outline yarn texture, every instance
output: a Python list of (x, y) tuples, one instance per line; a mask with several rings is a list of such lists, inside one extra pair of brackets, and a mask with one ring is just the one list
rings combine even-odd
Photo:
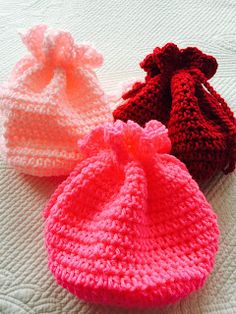
[(113, 112), (114, 119), (117, 119), (125, 121), (132, 120), (143, 126), (149, 121), (155, 119), (160, 121), (168, 127), (169, 136), (172, 143), (172, 154), (185, 163), (188, 169), (194, 178), (200, 180), (208, 179), (217, 172), (222, 171), (226, 174), (235, 170), (236, 152), (236, 126), (235, 119), (232, 112), (224, 100), (211, 86), (207, 81), (215, 74), (217, 67), (217, 62), (215, 58), (205, 54), (195, 47), (189, 47), (185, 49), (179, 49), (174, 43), (170, 43), (161, 48), (155, 48), (152, 53), (146, 56), (144, 60), (140, 63), (141, 68), (146, 72), (145, 82), (136, 82), (130, 90), (123, 95), (124, 102)]
[(83, 300), (96, 303), (132, 308), (149, 308), (166, 305), (178, 301), (203, 286), (214, 264), (214, 260), (218, 247), (219, 232), (215, 215), (211, 207), (188, 172), (184, 164), (169, 154), (171, 147), (166, 128), (158, 121), (149, 121), (144, 128), (131, 121), (126, 122), (119, 121), (95, 128), (81, 141), (80, 145), (85, 157), (75, 168), (70, 175), (55, 191), (44, 211), (45, 220), (45, 242), (48, 253), (49, 267), (58, 283)]
[(41, 176), (64, 175), (69, 174), (76, 164), (82, 158), (77, 142), (89, 131), (101, 123), (113, 120), (107, 101), (107, 98), (100, 85), (94, 70), (102, 65), (103, 57), (91, 46), (87, 44), (76, 44), (69, 32), (51, 30), (45, 25), (37, 25), (21, 35), (23, 41), (30, 53), (21, 59), (14, 68), (9, 80), (0, 87), (0, 107), (5, 117), (5, 128), (4, 132), (5, 142), (5, 155), (9, 165), (25, 173)]

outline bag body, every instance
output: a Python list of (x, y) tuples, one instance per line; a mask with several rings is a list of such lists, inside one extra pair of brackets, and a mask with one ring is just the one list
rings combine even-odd
[(80, 144), (87, 157), (75, 167), (71, 174), (55, 191), (44, 211), (45, 223), (44, 233), (49, 267), (59, 284), (81, 299), (91, 302), (115, 306), (134, 308), (150, 308), (174, 303), (202, 287), (212, 269), (218, 246), (219, 232), (215, 214), (196, 183), (189, 174), (184, 164), (169, 154), (171, 147), (166, 128), (157, 121), (150, 121), (144, 129), (129, 120), (127, 124), (117, 120), (114, 124), (107, 124), (92, 131)]
[(2, 85), (0, 91), (0, 106), (5, 118), (4, 132), (5, 144), (5, 152), (7, 163), (22, 172), (40, 176), (50, 176), (67, 175), (82, 157), (77, 144), (78, 140), (84, 136), (87, 132), (101, 123), (111, 120), (111, 113), (107, 102), (107, 98), (100, 85), (94, 69), (102, 64), (103, 58), (94, 48), (86, 44), (76, 44), (68, 32), (50, 30), (46, 25), (37, 25), (20, 36), (31, 54), (22, 58), (16, 65), (9, 80)]
[(235, 169), (236, 153), (236, 126), (233, 114), (222, 97), (211, 87), (208, 81), (215, 73), (217, 68), (217, 61), (211, 56), (206, 55), (196, 48), (179, 49), (176, 45), (171, 43), (161, 48), (155, 48), (152, 54), (148, 55), (140, 65), (146, 72), (145, 82), (141, 84), (136, 83), (130, 91), (123, 95), (124, 102), (114, 110), (113, 115), (115, 120), (120, 120), (125, 121), (132, 120), (143, 126), (150, 120), (155, 119), (165, 124), (168, 128), (169, 134), (172, 144), (172, 154), (185, 163), (192, 176), (198, 180), (204, 180), (208, 179), (216, 173), (220, 171), (227, 173), (231, 172)]

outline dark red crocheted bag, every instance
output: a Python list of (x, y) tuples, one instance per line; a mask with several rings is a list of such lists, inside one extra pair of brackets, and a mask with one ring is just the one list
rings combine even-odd
[(124, 103), (115, 110), (113, 114), (115, 120), (119, 119), (124, 121), (132, 120), (143, 126), (150, 120), (156, 119), (168, 126), (169, 136), (172, 142), (172, 153), (186, 164), (190, 172), (195, 179), (207, 179), (217, 172), (222, 171), (228, 173), (234, 170), (236, 157), (236, 126), (235, 119), (232, 112), (224, 100), (211, 86), (207, 81), (215, 74), (217, 67), (217, 62), (215, 58), (205, 54), (195, 47), (191, 47), (184, 49), (179, 49), (174, 43), (170, 43), (161, 48), (155, 48), (152, 54), (147, 55), (140, 65), (147, 74), (144, 83), (137, 82), (133, 85), (132, 89), (123, 95)]

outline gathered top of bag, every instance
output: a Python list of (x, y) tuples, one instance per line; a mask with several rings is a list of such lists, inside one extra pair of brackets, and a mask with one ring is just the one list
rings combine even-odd
[(217, 63), (215, 58), (209, 55), (205, 54), (195, 47), (190, 47), (183, 49), (179, 49), (174, 43), (170, 43), (161, 48), (158, 47), (154, 49), (152, 53), (146, 56), (144, 60), (140, 64), (141, 68), (146, 72), (149, 77), (153, 77), (157, 74), (162, 73), (170, 77), (177, 71), (183, 69), (190, 70), (200, 70), (204, 74), (207, 79), (211, 78), (215, 73), (217, 69)]
[(183, 163), (169, 154), (171, 147), (166, 128), (159, 121), (149, 121), (144, 128), (131, 121), (126, 122), (118, 121), (95, 128), (80, 143), (85, 158), (75, 168), (70, 175), (55, 191), (44, 211), (45, 221), (45, 241), (48, 254), (49, 267), (59, 284), (80, 298), (86, 301), (116, 306), (135, 308), (149, 308), (173, 303), (185, 297), (194, 291), (202, 287), (212, 269), (218, 245), (219, 232), (215, 214), (196, 183), (191, 177)]
[(104, 57), (88, 44), (77, 44), (68, 32), (51, 30), (45, 25), (38, 25), (21, 34), (23, 41), (30, 53), (18, 61), (9, 79), (0, 87), (0, 106), (5, 118), (5, 127), (4, 131), (6, 159), (9, 165), (23, 172), (40, 176), (67, 175), (73, 168), (82, 156), (77, 144), (78, 140), (93, 128), (112, 119), (107, 97), (101, 87), (94, 70), (102, 65)]
[(47, 25), (41, 24), (25, 32), (19, 32), (22, 38), (23, 43), (24, 43), (31, 54), (35, 58), (40, 62), (47, 64), (50, 67), (60, 67), (68, 71), (73, 70), (77, 68), (89, 68), (93, 69), (97, 68), (101, 66), (103, 62), (103, 56), (94, 49), (91, 45), (85, 44), (77, 44), (69, 32), (50, 29)]
[(200, 180), (208, 179), (217, 172), (221, 171), (228, 173), (234, 170), (236, 158), (236, 128), (235, 119), (232, 112), (224, 100), (213, 88), (208, 81), (215, 73), (217, 68), (217, 62), (215, 58), (205, 54), (195, 47), (189, 47), (185, 49), (179, 49), (174, 43), (170, 43), (161, 48), (155, 48), (152, 53), (146, 56), (144, 60), (140, 63), (141, 68), (146, 72), (145, 82), (136, 82), (129, 91), (123, 94), (123, 103), (113, 111), (113, 115), (115, 120), (119, 119), (125, 121), (132, 120), (143, 126), (149, 121), (153, 119), (159, 120), (167, 126), (172, 144), (172, 153), (186, 164), (193, 177)]

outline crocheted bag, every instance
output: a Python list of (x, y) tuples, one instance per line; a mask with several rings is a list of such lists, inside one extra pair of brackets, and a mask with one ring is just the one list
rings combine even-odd
[(87, 156), (82, 162), (78, 164), (71, 174), (57, 189), (45, 209), (45, 241), (48, 253), (49, 267), (58, 283), (80, 298), (92, 302), (118, 306), (145, 308), (164, 305), (175, 302), (202, 287), (213, 266), (216, 252), (219, 232), (215, 214), (196, 183), (191, 177), (183, 163), (169, 154), (170, 142), (165, 127), (157, 121), (150, 121), (143, 129), (131, 120), (126, 124), (118, 120), (114, 125), (109, 123), (94, 130), (81, 142), (81, 147)]
[(221, 96), (217, 94), (207, 81), (215, 74), (217, 67), (217, 63), (214, 57), (206, 55), (196, 48), (179, 49), (175, 44), (170, 43), (161, 48), (155, 48), (152, 54), (147, 55), (143, 62), (140, 65), (147, 73), (144, 83), (137, 82), (130, 91), (123, 95), (124, 103), (113, 112), (114, 120), (119, 119), (124, 121), (132, 120), (144, 126), (146, 122), (153, 119), (157, 119), (167, 126), (172, 144), (172, 153), (178, 158), (186, 164), (193, 177), (197, 179), (207, 179), (217, 172), (222, 171), (228, 173), (234, 170), (236, 158), (236, 126), (233, 114)]
[(24, 43), (30, 52), (30, 54), (22, 58), (16, 65), (9, 80), (0, 89), (0, 106), (6, 117), (4, 134), (6, 150), (6, 156), (8, 164), (23, 172), (40, 176), (67, 175), (81, 158), (81, 153), (78, 148), (77, 141), (90, 130), (101, 123), (112, 120), (112, 115), (108, 106), (106, 97), (93, 70), (102, 65), (103, 57), (92, 47), (85, 44), (76, 44), (68, 32), (51, 30), (45, 25), (38, 25), (21, 35)]

